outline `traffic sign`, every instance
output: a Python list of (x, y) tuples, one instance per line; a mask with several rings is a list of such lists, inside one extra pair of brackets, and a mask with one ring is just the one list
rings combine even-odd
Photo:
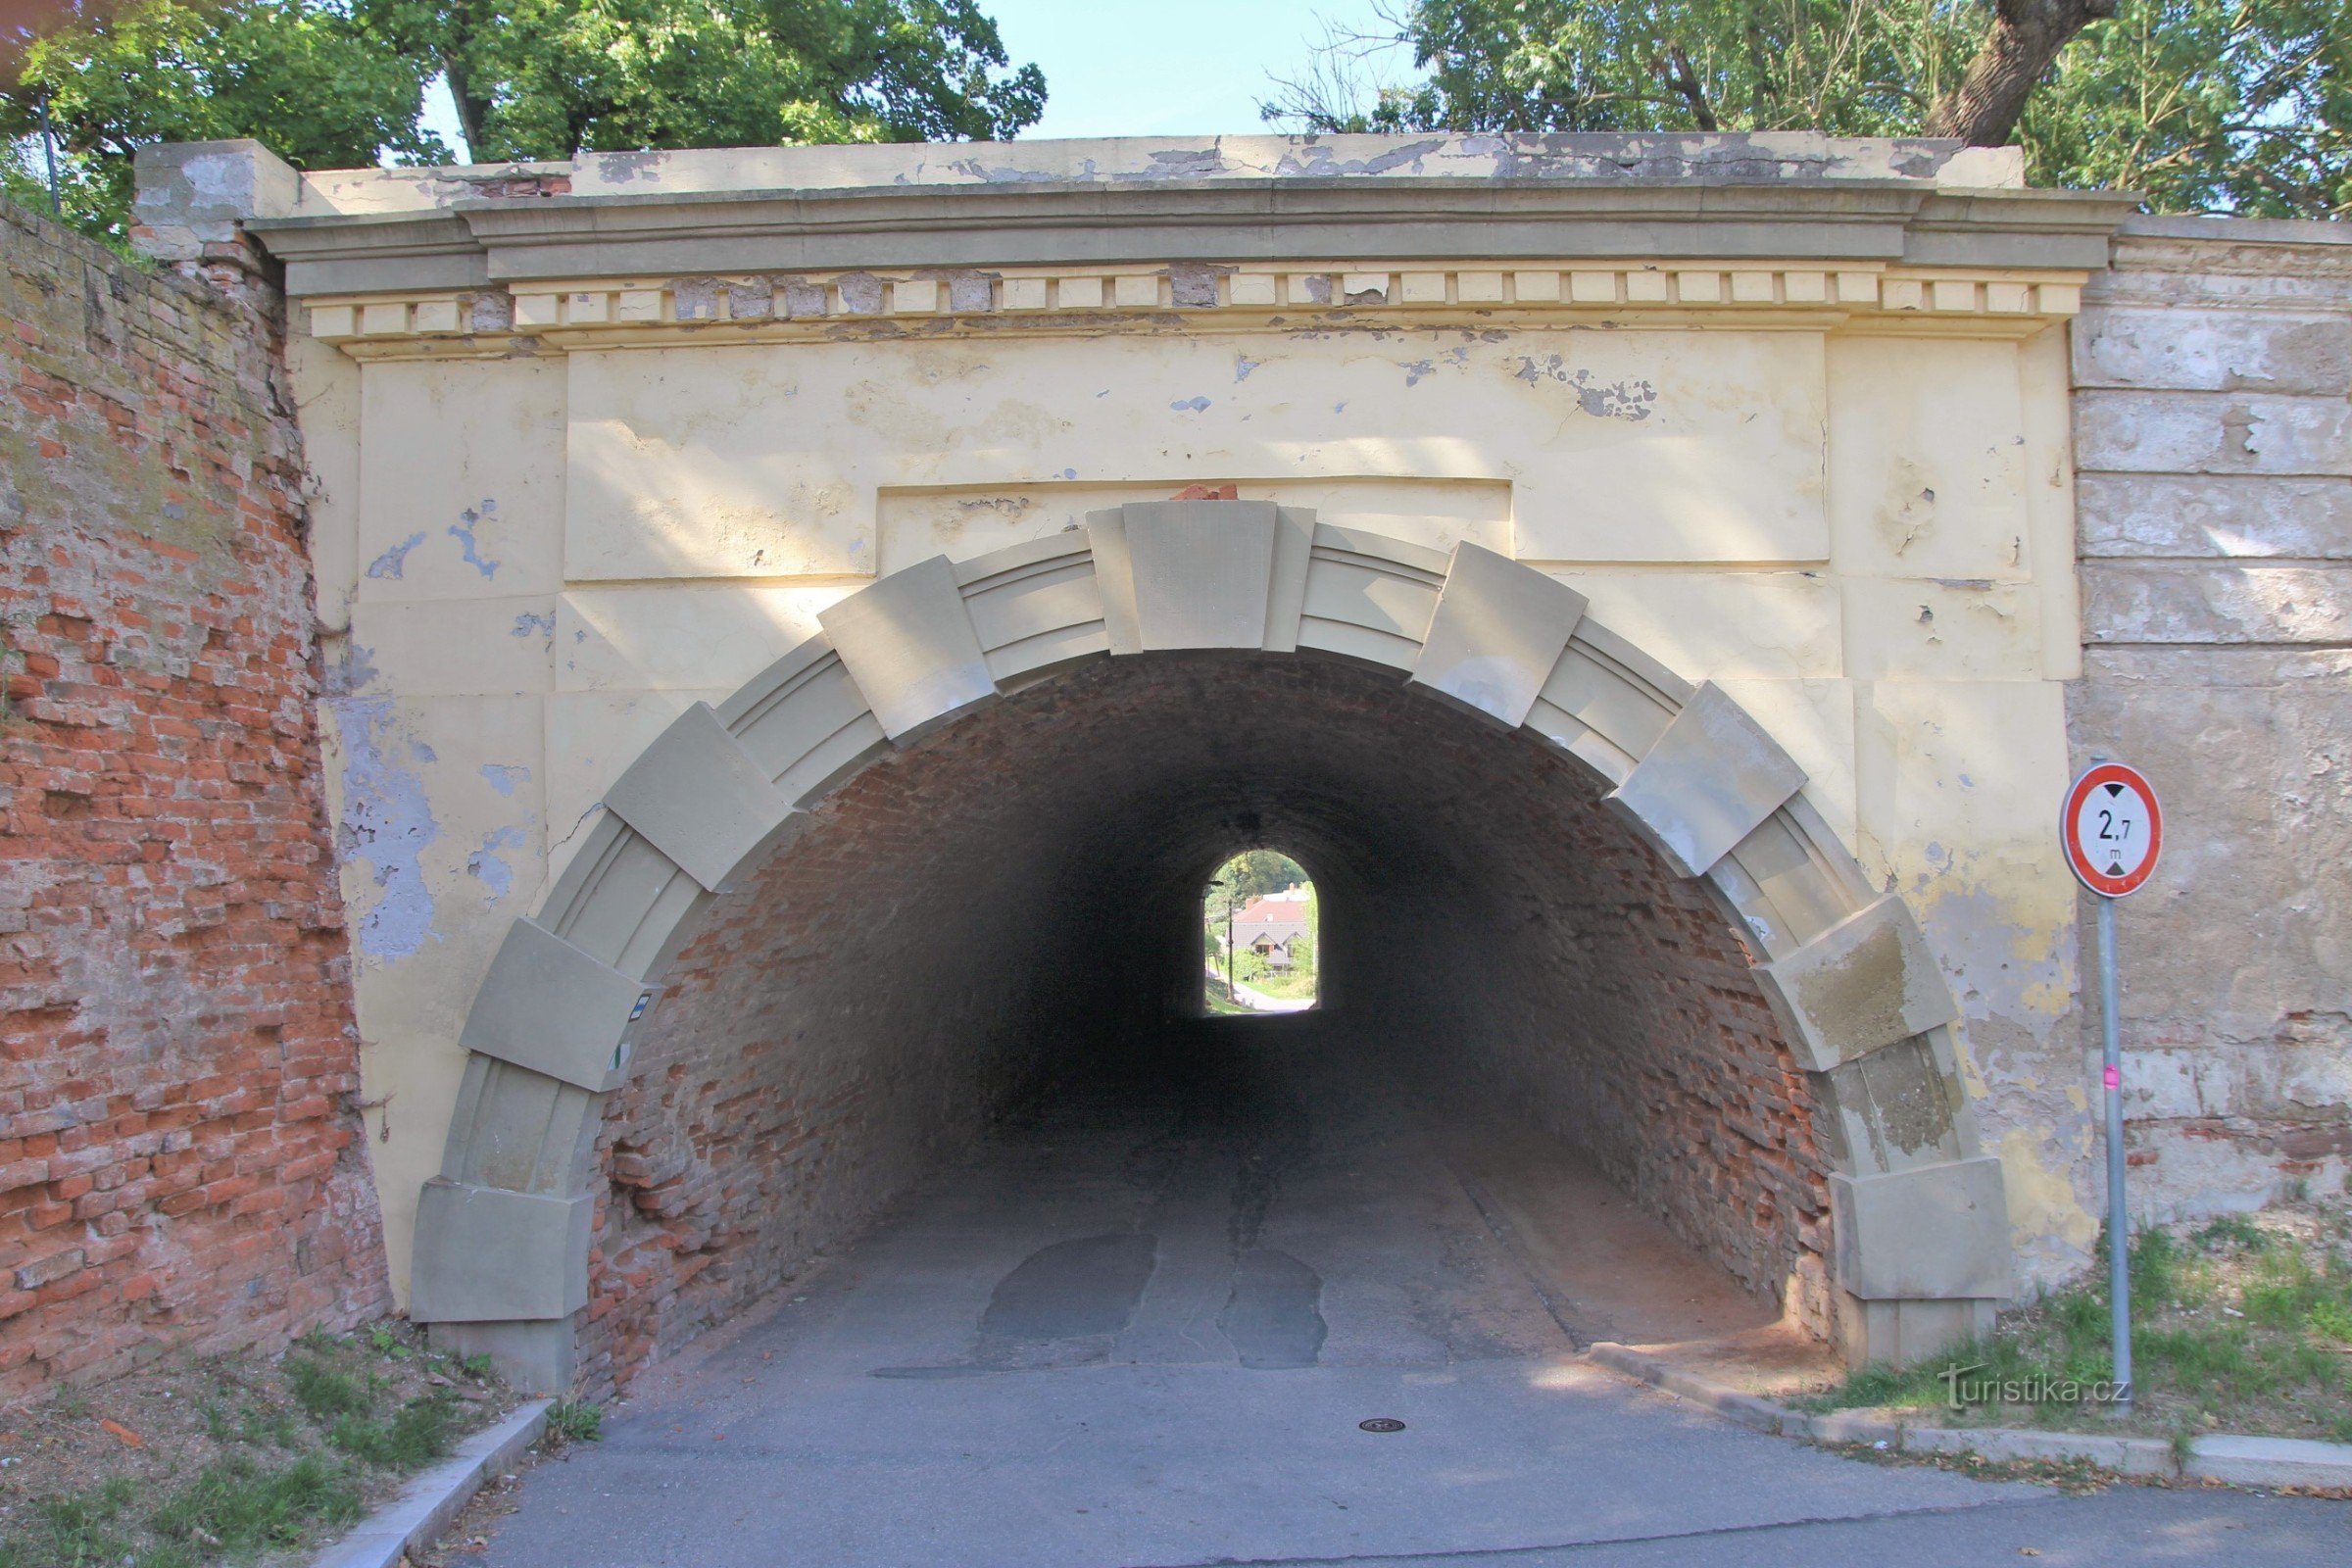
[(2163, 841), (2161, 808), (2151, 784), (2136, 770), (2121, 763), (2101, 762), (2082, 773), (2068, 792), (2061, 814), (2060, 831), (2066, 858), (2076, 877), (2089, 890), (2108, 899), (2122, 898), (2138, 890), (2152, 876)]

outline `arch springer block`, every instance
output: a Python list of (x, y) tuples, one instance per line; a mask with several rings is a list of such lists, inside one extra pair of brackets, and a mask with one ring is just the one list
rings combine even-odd
[(1701, 877), (1796, 793), (1806, 781), (1802, 768), (1729, 695), (1710, 682), (1701, 684), (1621, 784), (1602, 799), (1605, 807), (1615, 812), (1686, 878)]
[(783, 830), (795, 808), (707, 703), (697, 702), (683, 713), (607, 790), (603, 804), (710, 892), (719, 891)]
[(1540, 570), (1467, 540), (1455, 545), (1446, 576), (1408, 684), (1471, 712), (1514, 729), (1524, 722), (1585, 614), (1587, 597)]
[(1790, 953), (1754, 968), (1758, 982), (1788, 1032), (1801, 1065), (1814, 1072), (1826, 1072), (1900, 1041), (1957, 1021), (1959, 1008), (1915, 918), (1902, 899), (1888, 894)]
[(513, 922), (467, 1013), (460, 1043), (463, 1048), (596, 1093), (616, 1087), (624, 1067), (630, 1027), (649, 1011), (656, 989), (607, 964), (526, 917)]

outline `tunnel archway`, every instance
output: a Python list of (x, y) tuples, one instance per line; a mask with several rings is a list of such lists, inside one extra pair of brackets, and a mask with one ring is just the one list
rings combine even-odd
[[(1854, 1358), (1904, 1359), (1982, 1327), (2012, 1287), (1999, 1163), (1982, 1154), (1957, 1068), (1951, 996), (1901, 900), (1877, 894), (1801, 795), (1802, 771), (1716, 687), (1690, 685), (1585, 616), (1582, 597), (1547, 576), (1468, 543), (1447, 556), (1264, 504), (1176, 502), (1093, 514), (1087, 529), (956, 564), (938, 557), (882, 579), (820, 616), (824, 630), (717, 708), (691, 709), (607, 791), (607, 811), (539, 912), (514, 925), (466, 1019), (467, 1069), (442, 1167), (420, 1202), (411, 1314), (532, 1387), (570, 1385), (584, 1328), (626, 1304), (589, 1294), (590, 1260), (627, 1284), (628, 1226), (654, 1224), (662, 1250), (755, 1287), (796, 1244), (837, 1232), (919, 1165), (929, 1147), (1073, 1051), (1196, 1000), (1200, 868), (1255, 837), (1284, 836), (1324, 862), (1330, 1013), (1379, 1017), (1385, 1037), (1456, 1036), (1461, 1058), (1504, 1093), (1540, 1102), (1628, 1188), (1753, 1287), (1777, 1289)], [(778, 1136), (746, 1106), (797, 1096), (835, 1183), (804, 1209), (744, 1230), (721, 1168), (679, 1148)], [(819, 1016), (906, 1044), (887, 1073), (843, 1076), (830, 1103), (798, 1086), (697, 1074), (688, 1059), (758, 1059)], [(1477, 904), (1477, 916), (1417, 933), (1435, 955), (1419, 985), (1394, 956), (1436, 888)], [(1024, 906), (1007, 904), (1004, 845), (1051, 844)], [(1468, 1012), (1427, 970), (1474, 963), (1488, 976)], [(1313, 742), (1283, 752), (1250, 725), (1304, 713)], [(827, 972), (810, 955), (848, 952), (869, 961)], [(673, 1271), (644, 1285), (674, 1299), (689, 1283)], [(663, 1116), (686, 1136), (631, 1140)]]

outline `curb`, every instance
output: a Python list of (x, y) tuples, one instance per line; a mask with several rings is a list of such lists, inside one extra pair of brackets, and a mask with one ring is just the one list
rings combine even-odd
[(1601, 1366), (1692, 1402), (1753, 1430), (1828, 1446), (1859, 1446), (1914, 1453), (1976, 1453), (1993, 1461), (2079, 1460), (2126, 1476), (2203, 1481), (2248, 1487), (2352, 1491), (2352, 1446), (2304, 1440), (2220, 1434), (2192, 1439), (2184, 1460), (2170, 1440), (2000, 1428), (1950, 1428), (1912, 1426), (1879, 1411), (1841, 1410), (1809, 1415), (1708, 1381), (1651, 1354), (1604, 1341), (1588, 1348), (1587, 1356)]
[(401, 1493), (313, 1560), (312, 1568), (398, 1568), (409, 1548), (429, 1545), (458, 1517), (492, 1470), (511, 1464), (544, 1433), (551, 1399), (527, 1401), (503, 1420), (466, 1440), (447, 1460), (414, 1478)]

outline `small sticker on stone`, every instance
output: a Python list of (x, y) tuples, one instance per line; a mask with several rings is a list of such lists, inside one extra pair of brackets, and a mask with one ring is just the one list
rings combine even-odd
[(1367, 1433), (1390, 1434), (1400, 1432), (1406, 1429), (1406, 1423), (1399, 1419), (1387, 1417), (1369, 1418), (1359, 1423), (1359, 1429)]

